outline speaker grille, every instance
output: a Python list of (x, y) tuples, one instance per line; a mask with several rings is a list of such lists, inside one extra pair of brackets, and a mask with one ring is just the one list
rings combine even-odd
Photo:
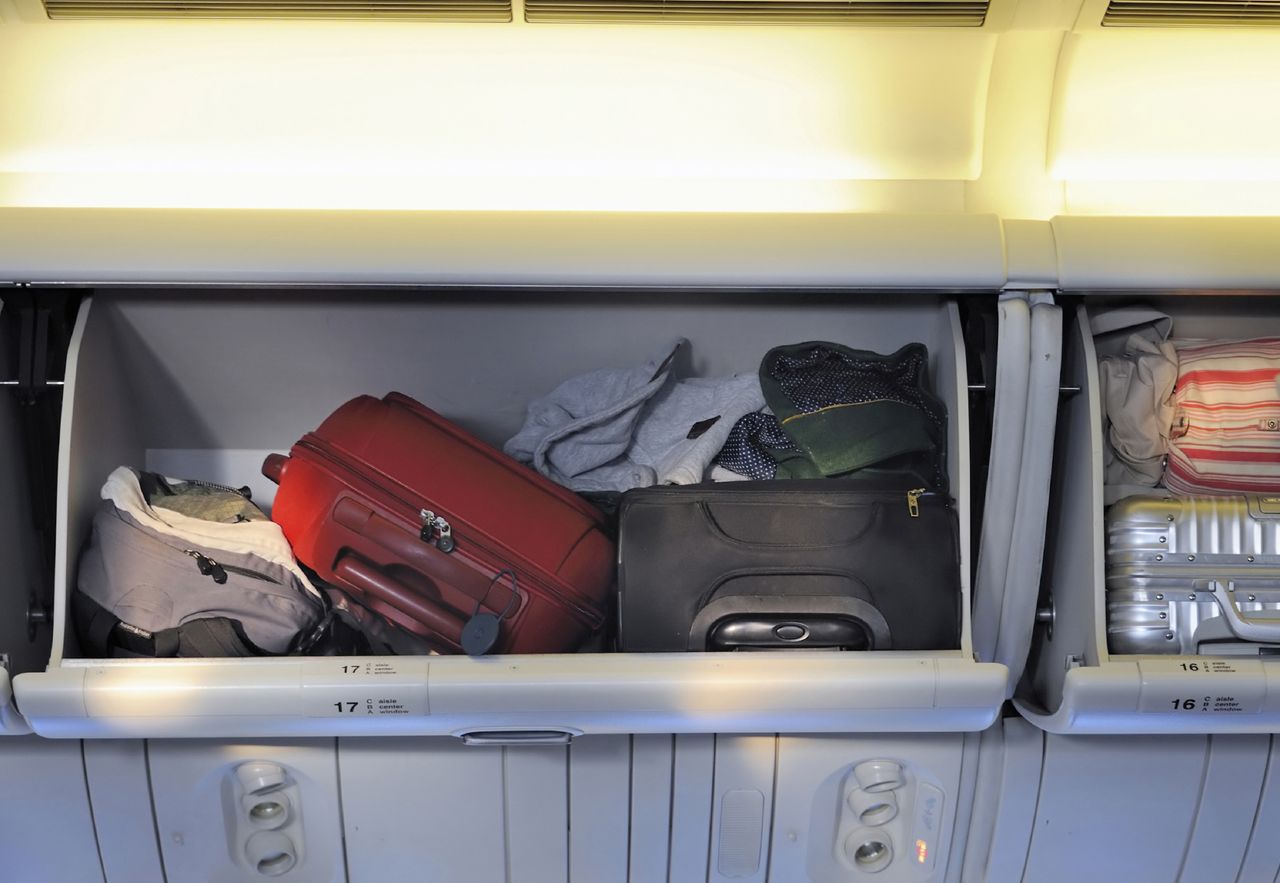
[(1109, 27), (1224, 27), (1251, 28), (1280, 26), (1280, 0), (1110, 0), (1102, 24)]
[(46, 12), (51, 19), (156, 19), (209, 18), (232, 19), (390, 19), (477, 22), (508, 22), (512, 20), (511, 0), (340, 0), (44, 0)]
[(929, 0), (922, 2), (907, 0), (770, 0), (525, 0), (525, 19), (532, 23), (581, 22), (633, 22), (801, 24), (847, 24), (863, 26), (952, 27), (982, 27), (990, 4), (984, 0)]

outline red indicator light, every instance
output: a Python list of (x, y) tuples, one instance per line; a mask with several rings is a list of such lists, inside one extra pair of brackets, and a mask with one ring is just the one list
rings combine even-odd
[(923, 865), (927, 860), (929, 847), (927, 842), (922, 839), (918, 839), (915, 843), (915, 850), (917, 862)]

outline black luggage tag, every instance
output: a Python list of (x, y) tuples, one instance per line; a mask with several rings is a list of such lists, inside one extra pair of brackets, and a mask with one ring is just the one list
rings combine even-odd
[(496, 644), (500, 635), (502, 619), (511, 613), (518, 599), (518, 584), (514, 572), (504, 569), (495, 576), (489, 585), (489, 590), (505, 575), (510, 577), (512, 585), (512, 596), (507, 606), (500, 615), (481, 611), (481, 601), (478, 600), (472, 615), (462, 629), (460, 642), (463, 650), (467, 655), (473, 657), (487, 655)]
[(500, 618), (496, 615), (488, 612), (474, 614), (464, 626), (461, 635), (461, 643), (463, 651), (470, 656), (482, 656), (488, 654), (496, 644), (500, 633)]

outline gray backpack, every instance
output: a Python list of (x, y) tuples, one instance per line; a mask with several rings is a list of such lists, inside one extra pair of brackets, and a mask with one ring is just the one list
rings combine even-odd
[(122, 467), (113, 472), (102, 489), (103, 500), (93, 520), (92, 536), (81, 558), (73, 611), (84, 655), (95, 659), (118, 655), (165, 657), (237, 657), (306, 652), (326, 632), (333, 614), (327, 596), (316, 590), (294, 559), (284, 533), (250, 501), (248, 492), (197, 481), (180, 481)]

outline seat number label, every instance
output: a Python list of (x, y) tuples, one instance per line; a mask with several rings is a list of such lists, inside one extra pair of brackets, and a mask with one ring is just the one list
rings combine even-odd
[(426, 715), (428, 711), (427, 684), (428, 660), (399, 657), (395, 659), (339, 657), (329, 660), (309, 661), (303, 679), (303, 698), (306, 715), (313, 717), (337, 717), (347, 719), (386, 716)]
[(1262, 711), (1266, 695), (1266, 678), (1262, 661), (1254, 659), (1225, 659), (1198, 657), (1184, 657), (1164, 660), (1138, 660), (1141, 677), (1139, 711), (1151, 713), (1200, 714), (1256, 714)]

